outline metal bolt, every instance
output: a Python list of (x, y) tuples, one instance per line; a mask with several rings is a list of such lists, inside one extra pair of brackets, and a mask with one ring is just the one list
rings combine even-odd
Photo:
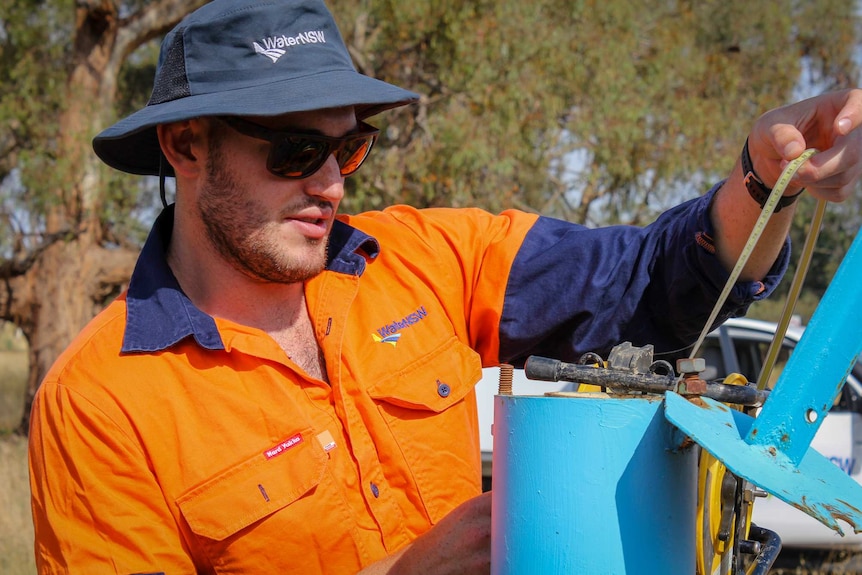
[(677, 360), (677, 373), (702, 373), (706, 368), (706, 363), (704, 358), (694, 357), (696, 358), (685, 358)]
[(513, 395), (513, 365), (504, 363), (500, 365), (498, 395)]

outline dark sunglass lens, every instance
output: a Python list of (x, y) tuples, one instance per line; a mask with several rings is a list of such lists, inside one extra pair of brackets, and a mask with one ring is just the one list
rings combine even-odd
[(306, 177), (316, 171), (321, 166), (328, 156), (329, 148), (325, 142), (316, 141), (292, 136), (273, 143), (268, 160), (268, 167), (270, 171), (282, 177), (293, 178), (301, 178)]
[(373, 143), (373, 136), (358, 138), (346, 142), (337, 153), (337, 159), (340, 170), (342, 176), (348, 176), (354, 173), (361, 165), (367, 157)]

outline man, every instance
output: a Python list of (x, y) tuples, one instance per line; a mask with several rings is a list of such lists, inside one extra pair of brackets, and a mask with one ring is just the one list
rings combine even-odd
[[(42, 573), (480, 573), (489, 570), (490, 498), (480, 494), (480, 464), (473, 389), (483, 365), (522, 361), (533, 352), (571, 360), (585, 351), (603, 351), (624, 340), (669, 351), (690, 345), (708, 314), (760, 210), (738, 164), (729, 178), (702, 197), (671, 210), (645, 229), (619, 227), (593, 230), (513, 211), (496, 216), (477, 210), (416, 210), (403, 206), (356, 216), (336, 216), (345, 178), (358, 169), (373, 143), (374, 130), (363, 121), (376, 112), (415, 101), (415, 94), (356, 73), (330, 15), (317, 0), (214, 1), (191, 15), (165, 38), (150, 104), (97, 136), (94, 150), (110, 166), (133, 173), (176, 176), (176, 202), (158, 217), (126, 292), (86, 327), (45, 378), (33, 407), (30, 454), (37, 562)], [(801, 169), (723, 311), (724, 319), (772, 291), (788, 262), (787, 232), (799, 187), (831, 200), (844, 200), (858, 177), (862, 93), (848, 90), (774, 111), (756, 121), (747, 146), (762, 191), (775, 182), (784, 163), (812, 145), (824, 151)]]

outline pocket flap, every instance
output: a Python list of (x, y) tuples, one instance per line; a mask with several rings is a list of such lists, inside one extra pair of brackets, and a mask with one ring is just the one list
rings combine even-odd
[(407, 408), (428, 410), (439, 413), (462, 399), (474, 389), (475, 384), (481, 377), (481, 365), (476, 353), (454, 337), (434, 350), (368, 389), (368, 393), (372, 398)]
[(306, 429), (287, 438), (278, 446), (262, 452), (206, 481), (177, 499), (177, 504), (193, 532), (201, 536), (219, 541), (290, 504), (319, 484), (325, 470), (328, 459), (325, 453), (313, 439), (312, 429)]

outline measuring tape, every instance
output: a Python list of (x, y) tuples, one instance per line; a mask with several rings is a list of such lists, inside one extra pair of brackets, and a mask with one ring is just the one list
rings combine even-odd
[(801, 165), (818, 151), (814, 148), (809, 148), (785, 167), (767, 199), (747, 241), (722, 291), (714, 308), (688, 358), (692, 359), (696, 357), (705, 338), (710, 331), (713, 324), (754, 249), (787, 186)]

